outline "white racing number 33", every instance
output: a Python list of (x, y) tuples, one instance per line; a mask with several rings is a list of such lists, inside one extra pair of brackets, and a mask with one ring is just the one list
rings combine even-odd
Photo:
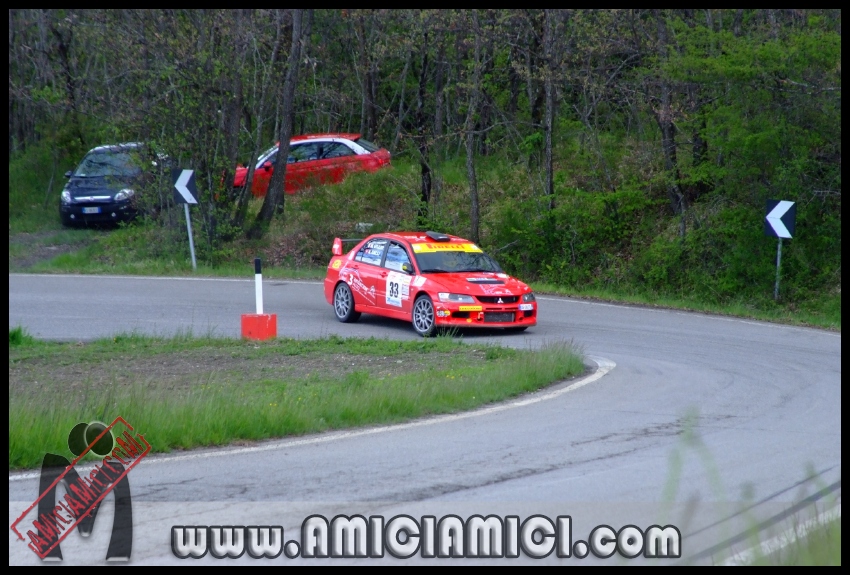
[(409, 287), (411, 280), (410, 275), (394, 272), (390, 272), (387, 277), (386, 284), (386, 304), (394, 306), (401, 307), (402, 301), (409, 299)]

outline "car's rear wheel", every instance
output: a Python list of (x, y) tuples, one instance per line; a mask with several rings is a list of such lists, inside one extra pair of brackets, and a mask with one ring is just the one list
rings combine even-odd
[(429, 337), (435, 332), (435, 319), (434, 306), (429, 296), (422, 294), (414, 302), (412, 317), (412, 322), (414, 330), (423, 337)]
[(348, 285), (344, 283), (339, 283), (335, 289), (333, 302), (335, 314), (337, 318), (340, 322), (348, 323), (357, 321), (362, 313), (355, 311), (353, 295)]

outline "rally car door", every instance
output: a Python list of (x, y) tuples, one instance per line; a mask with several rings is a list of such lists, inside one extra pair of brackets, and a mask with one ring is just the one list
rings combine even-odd
[(347, 282), (353, 294), (356, 307), (362, 309), (366, 307), (381, 309), (378, 303), (383, 296), (384, 282), (381, 265), (384, 251), (388, 242), (385, 238), (373, 238), (365, 243), (358, 251), (351, 262), (342, 270), (343, 280)]
[(386, 310), (387, 314), (406, 319), (410, 315), (412, 307), (411, 300), (411, 285), (414, 275), (405, 271), (405, 263), (411, 271), (413, 267), (409, 255), (406, 250), (400, 243), (390, 241), (387, 248), (379, 285), (379, 294), (378, 305)]

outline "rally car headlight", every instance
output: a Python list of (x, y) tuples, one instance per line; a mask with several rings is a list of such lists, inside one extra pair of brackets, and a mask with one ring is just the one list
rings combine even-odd
[(63, 190), (61, 194), (61, 202), (64, 204), (70, 204), (72, 200), (70, 191), (66, 190)]
[(134, 195), (134, 189), (123, 189), (116, 194), (114, 198), (116, 202), (120, 201), (124, 201), (128, 199)]
[(461, 294), (445, 293), (438, 293), (438, 296), (441, 302), (466, 303), (475, 303), (474, 297), (470, 296)]
[(534, 292), (529, 292), (525, 294), (523, 294), (522, 299), (523, 302), (533, 302), (535, 301), (535, 297), (533, 293)]

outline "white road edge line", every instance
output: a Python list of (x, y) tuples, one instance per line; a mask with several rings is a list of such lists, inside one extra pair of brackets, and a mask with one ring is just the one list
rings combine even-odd
[(752, 564), (758, 557), (765, 557), (775, 553), (798, 540), (806, 537), (810, 531), (841, 518), (841, 505), (839, 504), (834, 508), (820, 513), (815, 517), (805, 521), (801, 524), (791, 527), (780, 534), (742, 552), (734, 554), (723, 562), (721, 566), (744, 566)]
[[(586, 356), (598, 366), (595, 372), (565, 387), (552, 391), (536, 393), (529, 397), (464, 413), (439, 416), (403, 424), (329, 433), (322, 436), (291, 440), (283, 440), (255, 447), (225, 448), (209, 451), (172, 456), (166, 455), (146, 459), (145, 465), (262, 452), (323, 443), (420, 427), (456, 421), (495, 413), (547, 401), (573, 391), (600, 379), (616, 367), (616, 362), (600, 357)], [(40, 472), (10, 474), (9, 481), (14, 482), (40, 478)], [(93, 465), (82, 465), (81, 470), (93, 469)]]

